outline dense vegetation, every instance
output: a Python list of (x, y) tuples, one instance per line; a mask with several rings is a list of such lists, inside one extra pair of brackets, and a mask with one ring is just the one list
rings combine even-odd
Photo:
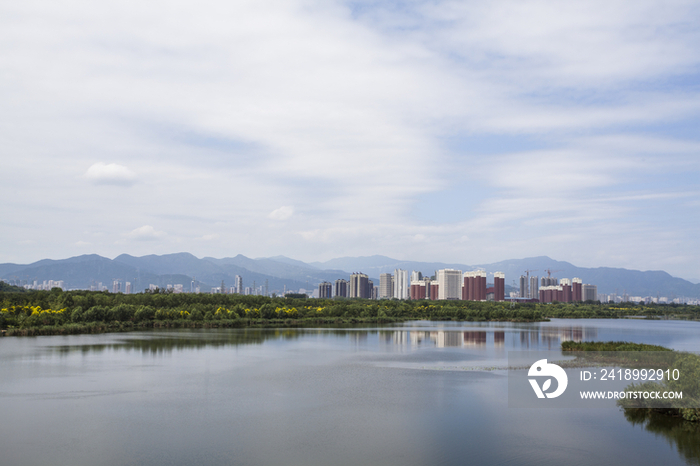
[(384, 323), (413, 319), (479, 321), (539, 321), (551, 318), (618, 318), (632, 316), (651, 318), (670, 318), (699, 319), (700, 306), (663, 306), (605, 305), (589, 303), (567, 304), (512, 304), (507, 302), (362, 300), (358, 299), (315, 299), (209, 294), (142, 293), (129, 295), (86, 291), (62, 291), (56, 288), (50, 291), (0, 292), (0, 328), (6, 329), (8, 335), (27, 335), (100, 332), (159, 327), (199, 327), (296, 326), (326, 324)]
[(12, 285), (9, 284), (2, 281), (0, 281), (0, 292), (23, 292), (27, 291), (24, 288)]
[(633, 343), (623, 341), (619, 342), (612, 341), (608, 342), (595, 342), (591, 341), (587, 342), (564, 341), (561, 345), (563, 351), (575, 351), (598, 352), (628, 352), (651, 351), (662, 351), (669, 352), (673, 350), (661, 346), (645, 344)]

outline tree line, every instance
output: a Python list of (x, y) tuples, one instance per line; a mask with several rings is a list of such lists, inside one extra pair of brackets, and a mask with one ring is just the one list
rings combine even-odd
[(0, 292), (0, 328), (8, 330), (8, 334), (23, 334), (17, 330), (34, 328), (72, 326), (75, 333), (80, 333), (80, 326), (90, 325), (96, 331), (136, 327), (185, 326), (240, 327), (259, 325), (281, 325), (292, 326), (310, 323), (334, 323), (389, 322), (415, 319), (473, 321), (540, 321), (552, 318), (619, 318), (631, 316), (651, 318), (673, 318), (696, 319), (700, 316), (700, 306), (609, 304), (590, 303), (512, 304), (508, 302), (442, 301), (417, 300), (413, 301), (350, 299), (311, 299), (291, 297), (269, 297), (219, 294), (159, 293), (120, 294), (82, 290), (65, 291), (55, 288), (49, 291)]

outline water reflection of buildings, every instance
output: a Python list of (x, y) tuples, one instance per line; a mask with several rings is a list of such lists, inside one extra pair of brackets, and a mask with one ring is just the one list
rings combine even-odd
[[(501, 348), (506, 345), (506, 330), (484, 331), (379, 331), (379, 342), (386, 345), (418, 347), (417, 346), (431, 346), (439, 348), (458, 347), (483, 347), (490, 346)], [(559, 328), (555, 327), (550, 328), (544, 327), (509, 332), (511, 336), (509, 340), (511, 346), (525, 348), (536, 348), (541, 347), (558, 348), (563, 341), (577, 341), (593, 340), (597, 338), (597, 329), (580, 327)]]
[(481, 346), (486, 345), (487, 337), (485, 331), (464, 331), (463, 336), (464, 346)]
[[(487, 331), (467, 331), (463, 332), (457, 331), (434, 331), (430, 332), (420, 331), (411, 331), (409, 337), (410, 343), (414, 346), (429, 342), (438, 348), (451, 347), (476, 346), (482, 346), (487, 344)], [(494, 332), (500, 336), (494, 338), (498, 345), (503, 345), (504, 339), (504, 332)]]
[(350, 341), (354, 342), (356, 346), (363, 346), (367, 344), (368, 337), (369, 333), (368, 331), (355, 331), (357, 332), (353, 332), (349, 333), (348, 338), (349, 336)]
[(582, 341), (589, 341), (597, 338), (597, 329), (593, 328), (575, 327), (562, 328), (554, 327), (545, 327), (537, 330), (525, 331), (520, 331), (520, 337), (521, 347), (540, 346), (546, 346), (549, 348), (558, 348), (562, 342), (569, 341), (581, 342)]
[(494, 346), (499, 347), (500, 347), (504, 346), (505, 342), (505, 332), (503, 331), (497, 331), (495, 332), (494, 333)]
[(430, 337), (438, 348), (451, 347), (459, 347), (463, 346), (467, 340), (466, 333), (484, 333), (484, 341), (485, 339), (485, 332), (469, 332), (447, 331), (435, 331), (430, 333)]

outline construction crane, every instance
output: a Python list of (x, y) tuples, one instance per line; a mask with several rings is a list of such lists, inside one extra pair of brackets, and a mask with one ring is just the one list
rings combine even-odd
[(545, 270), (548, 274), (548, 278), (551, 278), (551, 274), (556, 272), (560, 272), (564, 270), (562, 269), (553, 270), (549, 269), (545, 269), (544, 272)]
[(529, 273), (531, 272), (538, 271), (538, 269), (529, 269), (525, 270), (525, 271), (528, 283), (529, 285)]

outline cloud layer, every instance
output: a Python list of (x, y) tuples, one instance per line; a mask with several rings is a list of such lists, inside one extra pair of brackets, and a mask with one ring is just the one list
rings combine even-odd
[(0, 260), (21, 262), (84, 253), (88, 244), (103, 255), (164, 253), (185, 250), (200, 255), (290, 256), (306, 260), (322, 260), (337, 256), (381, 254), (411, 259), (474, 263), (545, 254), (585, 266), (604, 265), (666, 270), (677, 275), (697, 276), (699, 198), (699, 124), (700, 7), (693, 1), (524, 1), (325, 2), (293, 0), (170, 2), (53, 2), (28, 0), (0, 5), (0, 103), (0, 154), (4, 174), (0, 195), (8, 200)]
[(127, 167), (113, 163), (107, 164), (99, 162), (90, 166), (83, 176), (89, 180), (90, 180), (96, 184), (107, 184), (129, 186), (135, 182), (135, 174), (128, 169)]

